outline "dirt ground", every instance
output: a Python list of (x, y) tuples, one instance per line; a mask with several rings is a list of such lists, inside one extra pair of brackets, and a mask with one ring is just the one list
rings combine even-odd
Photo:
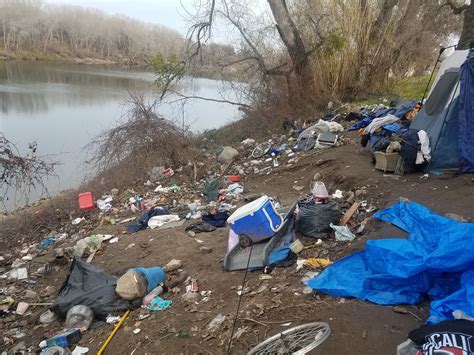
[[(200, 291), (211, 291), (208, 302), (191, 304), (181, 301), (184, 285), (178, 295), (169, 292), (162, 297), (174, 301), (168, 310), (151, 312), (149, 317), (140, 321), (139, 316), (145, 309), (134, 310), (108, 346), (105, 354), (224, 354), (238, 302), (238, 286), (242, 284), (244, 272), (228, 272), (223, 269), (223, 259), (227, 246), (228, 227), (208, 233), (201, 233), (192, 238), (184, 230), (186, 225), (174, 229), (146, 230), (133, 234), (124, 234), (124, 225), (100, 226), (95, 232), (119, 235), (119, 242), (114, 244), (105, 243), (91, 264), (119, 277), (128, 268), (164, 265), (171, 259), (180, 259), (183, 263), (182, 269), (190, 276), (197, 279)], [(404, 306), (408, 313), (395, 313), (394, 307), (380, 306), (354, 299), (333, 297), (317, 293), (303, 294), (304, 285), (301, 280), (306, 270), (297, 271), (294, 265), (286, 268), (275, 268), (270, 275), (271, 279), (261, 281), (262, 271), (249, 272), (247, 286), (249, 290), (243, 297), (236, 329), (246, 329), (239, 338), (233, 340), (232, 354), (243, 354), (267, 337), (294, 326), (315, 321), (327, 322), (332, 330), (329, 338), (311, 353), (318, 354), (395, 354), (397, 345), (405, 340), (409, 331), (422, 325), (428, 314), (428, 302), (415, 306)], [(301, 193), (294, 189), (294, 185), (309, 187), (315, 173), (319, 173), (330, 190), (366, 189), (369, 204), (382, 208), (392, 204), (402, 197), (418, 202), (440, 214), (453, 213), (469, 218), (474, 216), (474, 179), (472, 175), (461, 175), (457, 177), (420, 179), (421, 173), (398, 177), (386, 176), (371, 165), (369, 152), (358, 145), (356, 136), (350, 136), (350, 144), (327, 150), (304, 153), (291, 167), (284, 163), (269, 175), (245, 177), (242, 182), (248, 192), (263, 193), (278, 197), (283, 205), (291, 205)], [(326, 257), (333, 261), (364, 248), (365, 240), (395, 237), (404, 237), (405, 233), (385, 223), (374, 220), (369, 223), (366, 235), (358, 236), (354, 242), (337, 245), (333, 236), (324, 241), (324, 247), (304, 250), (303, 257)], [(86, 332), (79, 344), (90, 348), (89, 355), (97, 352), (114, 326), (102, 323)], [(59, 321), (50, 326), (36, 325), (34, 315), (25, 320), (29, 329), (28, 337), (21, 339), (26, 345), (35, 344), (44, 336), (54, 335), (63, 326)], [(59, 288), (67, 275), (68, 265), (54, 266), (53, 271), (42, 279), (36, 287), (41, 289), (50, 284)], [(226, 320), (217, 332), (210, 334), (206, 326), (218, 314), (226, 316)], [(10, 323), (3, 323), (4, 330), (21, 325), (17, 319)], [(199, 250), (202, 246), (213, 248), (209, 254)], [(308, 238), (300, 238), (305, 245), (313, 242)], [(37, 307), (34, 314), (39, 314), (45, 308)], [(132, 332), (135, 328), (142, 329), (137, 335)]]

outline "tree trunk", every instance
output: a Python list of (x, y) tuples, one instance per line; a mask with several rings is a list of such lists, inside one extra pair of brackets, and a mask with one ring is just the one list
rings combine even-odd
[(457, 46), (457, 49), (468, 49), (474, 47), (474, 0), (471, 0), (470, 5), (464, 11), (464, 16), (463, 27), (460, 39)]
[(285, 0), (268, 0), (269, 5), (273, 14), (279, 34), (287, 50), (292, 63), (294, 73), (302, 88), (311, 89), (313, 85), (314, 78), (311, 70), (307, 52), (298, 30), (290, 16)]

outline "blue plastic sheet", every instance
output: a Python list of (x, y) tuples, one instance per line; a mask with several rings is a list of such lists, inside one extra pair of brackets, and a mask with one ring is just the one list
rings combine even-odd
[(340, 260), (328, 267), (321, 274), (306, 283), (314, 289), (335, 296), (354, 297), (383, 305), (404, 304), (415, 304), (421, 301), (424, 296), (429, 296), (432, 300), (428, 322), (437, 323), (444, 320), (453, 319), (452, 312), (458, 309), (474, 317), (474, 250), (472, 246), (474, 235), (474, 223), (464, 223), (440, 216), (423, 206), (416, 203), (400, 202), (375, 214), (377, 218), (393, 224), (408, 233), (408, 239), (388, 239), (367, 241), (365, 250)]

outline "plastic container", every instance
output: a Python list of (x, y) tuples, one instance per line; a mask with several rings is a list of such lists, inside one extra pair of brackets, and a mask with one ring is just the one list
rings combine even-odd
[(241, 180), (241, 179), (240, 175), (229, 175), (231, 176), (227, 176), (227, 181), (232, 182), (234, 183), (242, 181)]
[(316, 199), (323, 200), (327, 200), (329, 199), (329, 195), (326, 188), (324, 183), (320, 181), (316, 181), (313, 185), (312, 190), (313, 198)]
[(69, 309), (66, 316), (66, 326), (69, 328), (79, 328), (83, 332), (87, 330), (90, 326), (92, 322), (94, 317), (94, 313), (88, 306), (82, 305), (76, 305)]
[(292, 252), (296, 254), (298, 254), (302, 251), (304, 247), (300, 240), (298, 239), (297, 239), (292, 243), (291, 243), (289, 247)]
[(254, 201), (239, 208), (229, 217), (227, 221), (231, 226), (232, 230), (239, 235), (246, 235), (254, 242), (258, 242), (271, 237), (283, 226), (283, 218), (276, 210), (271, 199), (267, 196), (262, 196)]
[(143, 298), (143, 302), (142, 303), (143, 305), (147, 305), (151, 303), (150, 302), (158, 296), (164, 292), (163, 287), (160, 285), (156, 287), (149, 293)]
[(164, 270), (160, 267), (153, 267), (149, 268), (138, 268), (130, 269), (137, 272), (145, 276), (147, 283), (147, 292), (151, 292), (155, 287), (166, 280), (166, 274)]
[(400, 154), (396, 152), (392, 153), (386, 153), (378, 151), (374, 153), (374, 154), (376, 161), (375, 168), (379, 170), (381, 170), (385, 172), (395, 172), (400, 158)]
[(39, 345), (40, 348), (48, 348), (57, 346), (60, 347), (65, 348), (78, 342), (81, 338), (81, 334), (80, 329), (74, 328), (76, 329), (70, 329), (62, 333), (56, 335), (48, 339), (41, 341)]
[(80, 193), (78, 196), (78, 200), (79, 208), (83, 210), (86, 210), (91, 209), (95, 207), (94, 202), (93, 196), (91, 192), (87, 192), (83, 193)]

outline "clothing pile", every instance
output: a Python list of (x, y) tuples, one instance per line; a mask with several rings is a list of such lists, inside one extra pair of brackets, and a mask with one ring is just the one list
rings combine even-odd
[(406, 101), (396, 101), (391, 104), (391, 107), (377, 106), (375, 107), (363, 108), (361, 114), (351, 113), (348, 115), (348, 119), (358, 118), (360, 120), (347, 130), (358, 130), (361, 137), (361, 145), (365, 148), (368, 143), (372, 154), (376, 152), (393, 153), (399, 153), (401, 157), (401, 163), (397, 172), (412, 172), (417, 170), (421, 167), (430, 162), (431, 154), (429, 139), (425, 131), (419, 130), (409, 129), (411, 121), (416, 115), (421, 108), (420, 104), (413, 100)]

